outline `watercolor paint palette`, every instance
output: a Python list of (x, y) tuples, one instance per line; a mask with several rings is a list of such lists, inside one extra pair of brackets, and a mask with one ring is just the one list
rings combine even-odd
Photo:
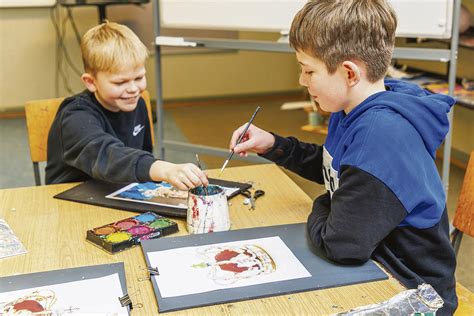
[(136, 216), (127, 218), (119, 221), (91, 229), (87, 231), (87, 240), (88, 240), (110, 253), (115, 253), (139, 244), (141, 240), (154, 239), (174, 233), (178, 231), (178, 226), (176, 222), (151, 212), (147, 212)]

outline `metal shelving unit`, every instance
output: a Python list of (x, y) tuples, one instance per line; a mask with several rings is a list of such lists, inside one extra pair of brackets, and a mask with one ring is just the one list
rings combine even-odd
[[(165, 155), (165, 149), (170, 149), (182, 151), (188, 151), (226, 157), (228, 154), (228, 149), (219, 148), (174, 141), (165, 139), (163, 129), (163, 99), (161, 65), (161, 46), (201, 47), (223, 49), (237, 50), (260, 51), (282, 53), (294, 53), (288, 43), (261, 41), (203, 38), (192, 38), (164, 37), (160, 36), (160, 23), (159, 0), (153, 0), (154, 25), (155, 43), (155, 75), (157, 127), (157, 142), (159, 158), (164, 159)], [(453, 96), (454, 92), (456, 77), (457, 54), (459, 39), (459, 20), (461, 4), (461, 0), (454, 0), (453, 9), (452, 30), (450, 42), (450, 49), (412, 48), (404, 48), (396, 47), (393, 54), (393, 59), (405, 59), (435, 61), (448, 63), (448, 73), (449, 95)], [(445, 140), (444, 145), (443, 165), (442, 174), (443, 184), (446, 192), (448, 192), (452, 137), (453, 109), (448, 115), (450, 124), (450, 128)], [(255, 155), (245, 159), (256, 162), (263, 162), (263, 159)]]

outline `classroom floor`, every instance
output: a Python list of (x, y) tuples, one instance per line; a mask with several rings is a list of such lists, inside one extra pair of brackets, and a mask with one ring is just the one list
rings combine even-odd
[[(181, 141), (210, 146), (223, 147), (227, 148), (233, 130), (244, 123), (251, 116), (257, 105), (263, 106), (254, 123), (261, 127), (286, 136), (292, 135), (306, 142), (323, 143), (324, 137), (300, 130), (301, 126), (307, 124), (307, 113), (301, 110), (281, 111), (282, 99), (271, 101), (259, 101), (244, 99), (237, 99), (231, 102), (214, 100), (207, 102), (199, 102), (199, 106), (172, 106), (165, 110), (165, 120), (164, 133), (166, 139)], [(28, 186), (34, 186), (33, 169), (30, 160), (28, 147), (26, 126), (24, 118), (0, 119), (0, 189), (5, 188)], [(468, 236), (464, 236), (459, 253), (456, 276), (458, 282), (474, 292), (474, 275), (472, 271), (472, 258), (474, 258), (474, 239)], [(450, 183), (448, 199), (448, 208), (451, 219), (454, 212), (465, 171), (452, 165), (450, 176)], [(323, 186), (315, 184), (287, 171), (290, 177), (311, 197), (315, 197), (324, 191)], [(179, 163), (195, 161), (194, 153), (187, 153), (168, 150), (166, 154), (166, 160)], [(205, 168), (220, 168), (225, 158), (205, 155), (199, 155)], [(228, 167), (248, 164), (247, 162), (232, 160)]]

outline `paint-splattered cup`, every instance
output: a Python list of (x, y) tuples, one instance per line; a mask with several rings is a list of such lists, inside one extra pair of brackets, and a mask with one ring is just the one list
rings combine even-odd
[(203, 187), (198, 187), (190, 190), (188, 196), (187, 223), (187, 229), (190, 234), (196, 234), (220, 231), (226, 231), (230, 229), (230, 222), (227, 199), (225, 192), (220, 186), (214, 185), (210, 185), (205, 188)]

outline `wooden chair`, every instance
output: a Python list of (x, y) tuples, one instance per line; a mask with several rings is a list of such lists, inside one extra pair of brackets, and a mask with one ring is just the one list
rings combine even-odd
[(471, 152), (463, 183), (453, 222), (454, 230), (452, 234), (452, 243), (457, 256), (463, 235), (464, 233), (474, 238), (474, 151)]
[[(25, 104), (25, 108), (30, 154), (33, 165), (35, 181), (36, 186), (41, 185), (41, 180), (39, 166), (39, 162), (43, 162), (47, 160), (47, 143), (49, 131), (58, 109), (64, 98), (51, 99), (30, 101)], [(142, 95), (147, 107), (153, 143), (154, 145), (154, 133), (150, 97), (149, 92), (145, 90)]]

